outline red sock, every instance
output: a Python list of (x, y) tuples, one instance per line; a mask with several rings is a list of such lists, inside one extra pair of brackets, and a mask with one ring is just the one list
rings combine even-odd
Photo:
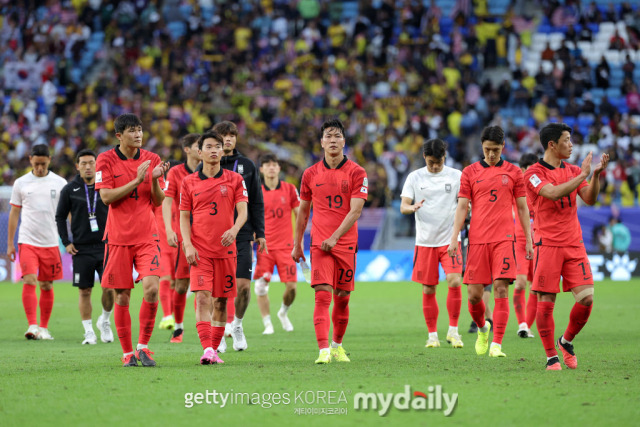
[(114, 320), (118, 337), (124, 354), (133, 352), (133, 348), (131, 338), (131, 319), (128, 305), (122, 306), (115, 302), (114, 307)]
[(198, 309), (197, 308), (197, 295), (194, 295), (194, 309), (196, 313)]
[(325, 291), (315, 291), (314, 324), (317, 341), (320, 349), (329, 348), (329, 343), (328, 339), (330, 326), (329, 309), (330, 303), (331, 305), (332, 296), (331, 292)]
[(174, 314), (176, 323), (183, 323), (186, 303), (186, 294), (181, 294), (177, 292), (174, 295), (174, 301), (173, 299), (174, 307)]
[(147, 345), (151, 337), (155, 324), (155, 320), (158, 306), (158, 302), (152, 303), (147, 302), (143, 297), (142, 305), (140, 309), (139, 316), (140, 330), (138, 343), (140, 344)]
[(170, 316), (172, 312), (171, 305), (171, 300), (173, 291), (170, 287), (170, 280), (160, 280), (159, 285), (159, 298), (161, 305), (162, 312), (164, 317)]
[(210, 322), (200, 321), (201, 322), (196, 322), (196, 326), (198, 334), (201, 344), (204, 349), (211, 346), (212, 336), (212, 330)]
[(423, 314), (428, 328), (428, 332), (431, 333), (437, 332), (437, 324), (439, 309), (436, 298), (435, 294), (423, 294)]
[(495, 305), (493, 314), (494, 326), (494, 333), (492, 342), (499, 344), (501, 344), (504, 336), (509, 317), (510, 308), (508, 296), (503, 298), (495, 298)]
[(469, 311), (473, 320), (479, 328), (485, 327), (485, 305), (482, 299), (476, 305), (472, 304), (469, 300), (468, 305)]
[(24, 283), (23, 286), (22, 295), (22, 299), (23, 305), (27, 320), (29, 325), (37, 325), (37, 306), (38, 304), (36, 290), (36, 286)]
[(461, 309), (461, 287), (448, 287), (447, 303), (446, 303), (449, 316), (449, 326), (456, 327), (458, 326), (458, 322)]
[(557, 352), (555, 348), (554, 334), (555, 330), (555, 324), (553, 316), (553, 312), (555, 303), (551, 302), (539, 301), (537, 307), (537, 312), (536, 316), (537, 328), (547, 357), (552, 357), (557, 356)]
[(349, 319), (349, 306), (348, 306), (350, 295), (342, 296), (334, 295), (334, 304), (332, 313), (333, 331), (333, 341), (336, 343), (341, 343), (344, 335), (346, 331)]
[(53, 288), (49, 290), (43, 290), (41, 289), (39, 305), (40, 309), (40, 327), (44, 328), (48, 328), (48, 323), (50, 319), (53, 307), (54, 301), (54, 292)]
[(224, 334), (225, 327), (223, 326), (211, 326), (211, 334), (212, 338), (211, 343), (212, 348), (216, 351), (219, 346), (221, 341)]
[(174, 311), (174, 306), (175, 296), (176, 292), (175, 289), (170, 289), (170, 294), (169, 292), (170, 298), (170, 302), (171, 314), (173, 314), (175, 310)]
[(526, 308), (526, 321), (528, 328), (531, 328), (536, 318), (536, 314), (538, 301), (537, 294), (532, 292), (530, 292)]
[(228, 298), (227, 301), (227, 323), (232, 323), (234, 319), (236, 310), (235, 309), (235, 298)]
[(513, 300), (514, 307), (517, 321), (518, 325), (525, 322), (526, 317), (525, 314), (525, 289), (514, 289)]
[(563, 335), (564, 339), (571, 342), (579, 332), (580, 332), (587, 322), (592, 310), (592, 305), (587, 306), (580, 304), (576, 302), (573, 307), (570, 313), (570, 317), (568, 326), (566, 330)]

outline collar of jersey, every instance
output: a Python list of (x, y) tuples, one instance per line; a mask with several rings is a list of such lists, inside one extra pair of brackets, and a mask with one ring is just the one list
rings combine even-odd
[(272, 190), (265, 184), (263, 184), (263, 189), (266, 191), (272, 191), (277, 190), (281, 188), (281, 182), (279, 179), (276, 188), (273, 190)]
[[(550, 170), (553, 170), (557, 168), (553, 166), (546, 162), (542, 159), (540, 159), (539, 162), (542, 166)], [(559, 168), (565, 168), (565, 164), (561, 159), (561, 166), (560, 164)]]
[(184, 163), (184, 167), (187, 172), (191, 174), (194, 172), (194, 171), (190, 169), (186, 161)]
[[(208, 177), (202, 173), (202, 170), (198, 170), (198, 175), (201, 180), (206, 180), (210, 178)], [(223, 174), (224, 169), (222, 168), (220, 168), (219, 172), (212, 178), (220, 178)]]
[[(334, 169), (336, 169), (336, 170), (342, 167), (346, 162), (348, 160), (346, 155), (345, 154), (344, 158)], [(324, 159), (323, 157), (323, 163), (326, 169), (333, 169), (327, 164), (325, 157)]]
[[(480, 164), (485, 168), (487, 168), (492, 167), (482, 159), (481, 161), (480, 159)], [(504, 161), (502, 158), (495, 166), (496, 167), (500, 167), (503, 165)]]
[[(120, 151), (119, 146), (115, 146), (115, 151), (118, 156), (121, 160), (128, 160), (126, 156)], [(133, 158), (134, 160), (138, 160), (140, 157), (140, 149), (138, 148), (136, 153)]]

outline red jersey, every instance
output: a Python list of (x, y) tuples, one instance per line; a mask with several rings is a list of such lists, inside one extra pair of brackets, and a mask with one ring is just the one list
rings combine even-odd
[(234, 226), (235, 205), (240, 202), (249, 202), (245, 183), (240, 174), (220, 168), (220, 173), (210, 179), (200, 171), (186, 177), (182, 182), (180, 198), (180, 211), (188, 211), (192, 213), (191, 234), (191, 240), (199, 255), (211, 258), (226, 258), (235, 257), (237, 252), (235, 240), (230, 246), (223, 246), (221, 242), (221, 235)]
[[(514, 214), (515, 232), (515, 238), (516, 242), (526, 242), (526, 237), (524, 231), (520, 223), (519, 216), (515, 199), (514, 198), (513, 210)], [(526, 200), (530, 215), (529, 221), (530, 231), (533, 240), (533, 210), (530, 204), (530, 199), (528, 196)]]
[(278, 181), (276, 188), (271, 190), (263, 184), (262, 186), (265, 214), (265, 234), (269, 249), (290, 249), (293, 245), (292, 210), (299, 206), (299, 197), (295, 186), (287, 182)]
[(159, 239), (161, 244), (168, 245), (166, 231), (164, 225), (162, 211), (162, 204), (154, 209), (155, 218), (158, 229), (158, 233)]
[(180, 207), (180, 201), (179, 199), (181, 187), (183, 179), (194, 172), (188, 166), (186, 162), (170, 169), (167, 174), (165, 190), (165, 196), (173, 198), (171, 214), (171, 226), (173, 230), (177, 235), (178, 241), (182, 241), (182, 236), (181, 236), (179, 215)]
[[(159, 240), (154, 211), (155, 207), (151, 199), (152, 170), (161, 163), (160, 157), (156, 154), (140, 148), (132, 159), (127, 159), (118, 146), (99, 155), (96, 164), (96, 190), (103, 189), (113, 189), (124, 186), (137, 177), (137, 167), (147, 160), (151, 161), (143, 182), (128, 195), (113, 203), (109, 207), (109, 211), (103, 240), (113, 245), (135, 245)], [(164, 188), (164, 178), (160, 177), (158, 181), (161, 188)]]
[(542, 188), (548, 184), (559, 185), (569, 181), (581, 174), (581, 167), (562, 162), (560, 167), (556, 168), (541, 160), (526, 170), (525, 177), (527, 196), (530, 200), (535, 212), (534, 219), (534, 226), (536, 233), (536, 242), (545, 246), (583, 246), (582, 232), (577, 214), (577, 197), (579, 190), (588, 185), (586, 180), (581, 183), (578, 188), (558, 201), (554, 201), (539, 195)]
[(515, 232), (512, 208), (514, 198), (525, 197), (525, 191), (522, 172), (520, 168), (508, 162), (501, 160), (493, 167), (482, 160), (468, 166), (463, 170), (461, 178), (460, 189), (458, 196), (469, 199), (472, 206), (472, 213), (469, 234), (469, 244), (481, 244), (502, 241), (514, 241)]
[[(321, 246), (322, 242), (330, 237), (339, 226), (350, 211), (350, 203), (352, 198), (368, 199), (368, 183), (365, 170), (354, 162), (349, 160), (345, 156), (343, 161), (334, 169), (330, 168), (324, 159), (305, 170), (302, 177), (300, 199), (312, 202), (313, 208), (311, 235), (311, 246)], [(356, 222), (338, 241), (333, 250), (344, 252), (357, 252), (358, 235)]]

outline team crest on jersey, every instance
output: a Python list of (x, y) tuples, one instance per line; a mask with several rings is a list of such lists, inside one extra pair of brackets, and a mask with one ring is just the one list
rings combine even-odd
[(445, 192), (447, 193), (451, 193), (452, 189), (452, 185), (450, 184), (445, 184)]
[(341, 191), (344, 193), (348, 193), (349, 191), (349, 186), (348, 181), (344, 180), (343, 179), (341, 187)]
[(243, 174), (244, 172), (244, 166), (241, 164), (239, 164), (237, 170), (239, 174)]
[(225, 185), (221, 185), (220, 188), (220, 192), (222, 196), (226, 196), (228, 195), (227, 186)]
[(509, 181), (508, 177), (506, 176), (508, 175), (502, 175), (502, 182), (503, 186), (504, 186), (508, 185)]
[(282, 204), (286, 204), (286, 201), (284, 196), (281, 196), (281, 202)]
[(57, 190), (53, 189), (51, 191), (51, 198), (54, 199), (55, 199), (56, 195), (56, 191)]

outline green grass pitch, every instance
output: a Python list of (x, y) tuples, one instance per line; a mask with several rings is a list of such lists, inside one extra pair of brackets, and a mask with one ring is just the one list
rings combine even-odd
[[(441, 284), (438, 295), (440, 309), (439, 330), (442, 348), (424, 349), (427, 332), (422, 313), (420, 286), (409, 282), (391, 283), (357, 283), (350, 304), (350, 321), (344, 344), (352, 360), (350, 364), (313, 365), (317, 352), (312, 320), (313, 294), (307, 284), (300, 283), (298, 296), (289, 313), (296, 331), (284, 334), (275, 315), (280, 304), (281, 284), (271, 284), (270, 297), (276, 334), (264, 337), (255, 299), (251, 303), (244, 322), (249, 348), (244, 352), (227, 351), (221, 366), (201, 366), (197, 363), (202, 352), (195, 329), (193, 298), (187, 301), (185, 341), (181, 344), (169, 344), (169, 332), (156, 329), (150, 343), (159, 367), (122, 369), (120, 343), (81, 346), (83, 331), (77, 307), (77, 290), (67, 283), (55, 284), (56, 300), (49, 328), (55, 341), (26, 341), (23, 334), (27, 327), (21, 303), (21, 284), (0, 283), (0, 425), (196, 425), (204, 423), (219, 425), (362, 425), (385, 424), (432, 425), (439, 422), (454, 425), (636, 425), (640, 410), (640, 332), (638, 325), (640, 279), (629, 282), (597, 282), (594, 308), (590, 321), (574, 342), (579, 362), (578, 370), (544, 371), (545, 356), (539, 338), (529, 339), (518, 339), (513, 306), (503, 348), (509, 357), (500, 360), (474, 354), (475, 336), (466, 332), (470, 319), (464, 290), (460, 322), (465, 348), (453, 350), (444, 339), (447, 331), (446, 286)], [(449, 417), (436, 410), (391, 409), (383, 418), (374, 410), (354, 410), (354, 398), (357, 393), (403, 393), (405, 385), (427, 394), (430, 386), (441, 385), (445, 393), (458, 393), (457, 407)], [(204, 393), (208, 391), (290, 395), (289, 405), (282, 402), (267, 409), (260, 404), (202, 404), (185, 408), (185, 393)], [(573, 297), (563, 293), (556, 304), (556, 337), (565, 329)], [(296, 392), (314, 392), (306, 397), (322, 396), (316, 392), (333, 392), (336, 401), (342, 392), (347, 403), (295, 402)], [(313, 415), (296, 414), (302, 408), (347, 409), (347, 414)], [(135, 289), (130, 310), (136, 339), (141, 289)], [(99, 289), (93, 294), (94, 324), (99, 312)]]

